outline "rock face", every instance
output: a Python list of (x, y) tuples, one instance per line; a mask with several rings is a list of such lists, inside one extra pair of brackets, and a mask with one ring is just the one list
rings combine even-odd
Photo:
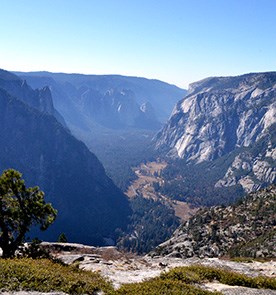
[(275, 245), (276, 241), (275, 222), (276, 186), (271, 187), (248, 195), (248, 196), (235, 205), (224, 207), (215, 206), (208, 209), (202, 209), (188, 221), (176, 230), (171, 239), (158, 246), (155, 252), (155, 255), (178, 257), (185, 258), (194, 256), (203, 257), (218, 257), (226, 255), (253, 257), (276, 257), (276, 252)]
[(233, 161), (226, 173), (216, 184), (217, 187), (230, 186), (239, 184), (248, 192), (260, 187), (261, 183), (274, 183), (276, 178), (275, 164), (276, 142), (275, 136), (276, 122), (276, 72), (263, 73), (250, 74), (234, 77), (225, 77), (209, 78), (192, 84), (186, 97), (177, 104), (167, 124), (157, 136), (156, 148), (167, 151), (170, 156), (179, 157), (187, 163), (199, 164), (203, 162), (216, 160), (224, 155), (236, 153)]
[(216, 188), (233, 186), (238, 184), (242, 186), (245, 192), (249, 192), (258, 190), (264, 183), (275, 183), (276, 177), (275, 163), (276, 159), (275, 154), (276, 149), (274, 147), (271, 151), (267, 151), (265, 156), (261, 152), (259, 155), (254, 157), (253, 153), (247, 152), (242, 152), (235, 157), (231, 165), (222, 179), (218, 180), (215, 185)]
[(4, 89), (11, 95), (18, 98), (32, 107), (40, 111), (40, 112), (52, 115), (61, 123), (66, 127), (64, 119), (60, 113), (54, 108), (52, 96), (51, 92), (48, 86), (44, 86), (40, 88), (34, 90), (27, 84), (26, 80), (19, 79), (17, 76), (7, 71), (0, 69), (0, 88)]
[[(24, 81), (21, 89), (22, 80), (7, 72), (2, 70), (0, 92), (0, 124), (1, 128), (0, 147), (0, 170), (11, 168), (17, 169), (21, 172), (28, 186), (38, 185), (45, 193), (47, 201), (52, 203), (58, 211), (57, 221), (42, 235), (37, 233), (40, 238), (45, 238), (54, 242), (63, 231), (70, 241), (84, 242), (88, 244), (104, 244), (104, 239), (115, 238), (115, 229), (126, 226), (130, 211), (127, 199), (106, 175), (103, 167), (95, 155), (91, 153), (85, 145), (72, 136), (68, 130), (63, 127), (53, 115), (55, 111), (51, 108), (49, 88), (40, 91), (32, 90)], [(46, 112), (41, 112), (41, 108)]]
[(48, 113), (49, 114), (54, 115), (55, 111), (53, 105), (51, 93), (48, 87), (46, 86), (40, 89), (33, 90), (27, 83), (26, 80), (21, 80), (15, 75), (9, 72), (0, 69), (0, 87), (5, 90), (11, 95), (18, 98), (34, 108), (44, 113)]

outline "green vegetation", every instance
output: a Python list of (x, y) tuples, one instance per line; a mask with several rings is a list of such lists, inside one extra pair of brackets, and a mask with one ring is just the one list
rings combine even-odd
[(112, 290), (111, 284), (105, 281), (99, 274), (86, 271), (82, 271), (72, 266), (64, 266), (46, 259), (40, 259), (36, 260), (30, 259), (0, 259), (0, 290), (3, 291), (20, 291), (18, 290), (47, 292), (54, 291), (64, 292), (70, 294), (95, 294), (96, 291), (102, 290), (106, 292)]
[(137, 196), (136, 198), (130, 200), (130, 202), (133, 213), (131, 217), (131, 222), (126, 232), (120, 234), (119, 241), (117, 245), (122, 248), (137, 253), (147, 253), (155, 247), (169, 238), (179, 225), (179, 219), (174, 214), (174, 210), (161, 202), (162, 201), (155, 201), (151, 199), (146, 199), (141, 196)]
[(235, 262), (246, 263), (253, 263), (255, 261), (263, 263), (271, 261), (271, 257), (267, 258), (260, 258), (244, 257), (230, 257), (230, 260)]
[[(256, 256), (257, 252), (263, 250), (261, 249), (266, 249), (263, 259), (265, 258), (265, 254), (268, 258), (272, 258), (269, 254), (274, 252), (275, 251), (275, 247), (276, 229), (272, 228), (271, 229), (267, 229), (264, 233), (261, 234), (256, 238), (246, 242), (240, 243), (236, 245), (235, 245), (229, 250), (229, 254), (231, 258), (235, 258), (238, 260), (239, 258), (250, 257), (256, 258)], [(257, 258), (260, 259), (262, 258)]]
[(154, 151), (152, 144), (152, 139), (155, 133), (155, 132), (147, 130), (142, 130), (130, 129), (126, 131), (118, 130), (113, 130), (112, 132), (104, 131), (98, 135), (97, 133), (93, 136), (93, 140), (87, 144), (89, 148), (99, 159), (102, 162), (107, 174), (121, 190), (126, 191), (131, 181), (135, 180), (136, 176), (132, 169), (134, 167), (147, 160), (153, 159)]
[(234, 285), (255, 288), (263, 288), (276, 289), (276, 279), (265, 277), (248, 277), (244, 275), (227, 270), (199, 265), (184, 267), (179, 267), (162, 274), (158, 277), (140, 283), (126, 284), (122, 285), (118, 290), (114, 290), (111, 283), (102, 278), (100, 274), (93, 272), (80, 270), (75, 266), (66, 266), (56, 262), (46, 259), (0, 259), (0, 292), (7, 291), (17, 291), (22, 290), (26, 291), (53, 292), (64, 292), (70, 294), (94, 294), (100, 291), (108, 295), (126, 295), (130, 294), (141, 295), (161, 295), (201, 295), (222, 294), (218, 292), (209, 292), (198, 287), (198, 285), (215, 280), (228, 285)]
[(269, 187), (248, 195), (231, 206), (226, 207), (222, 206), (216, 206), (209, 208), (202, 208), (198, 210), (196, 214), (180, 227), (177, 233), (167, 242), (158, 247), (155, 251), (155, 255), (165, 255), (172, 254), (184, 258), (195, 256), (221, 257), (226, 255), (232, 257), (236, 257), (271, 258), (275, 257), (275, 240), (276, 236), (275, 225), (276, 199), (276, 187), (272, 185)]
[(195, 165), (187, 164), (185, 160), (179, 159), (174, 160), (168, 159), (168, 166), (160, 173), (165, 183), (159, 187), (155, 187), (156, 191), (173, 199), (182, 201), (199, 206), (211, 206), (221, 204), (227, 205), (234, 202), (237, 199), (241, 197), (244, 193), (240, 185), (222, 188), (216, 188), (215, 183), (222, 178), (236, 156), (233, 152), (231, 155), (227, 155), (212, 162), (205, 162)]
[(49, 203), (45, 203), (44, 198), (44, 193), (37, 187), (26, 188), (22, 175), (18, 171), (11, 169), (4, 171), (0, 178), (0, 246), (3, 251), (3, 257), (6, 258), (14, 256), (15, 252), (22, 243), (26, 234), (33, 225), (40, 225), (40, 230), (45, 230), (54, 222), (57, 212)]
[(67, 243), (68, 241), (66, 236), (65, 233), (61, 233), (59, 237), (58, 238), (58, 242), (61, 243)]
[(185, 284), (178, 280), (174, 280), (157, 278), (151, 280), (140, 283), (123, 285), (120, 289), (109, 294), (112, 295), (152, 295), (208, 295), (223, 295), (219, 292), (212, 292), (200, 289), (190, 285)]
[(180, 294), (189, 295), (222, 294), (219, 292), (211, 292), (203, 290), (194, 285), (213, 281), (215, 280), (228, 285), (234, 285), (252, 288), (261, 288), (276, 289), (276, 279), (258, 276), (253, 278), (241, 274), (226, 270), (199, 265), (193, 265), (195, 266), (179, 267), (162, 274), (158, 277), (141, 283), (123, 285), (120, 289), (112, 293), (112, 295), (126, 295), (130, 294), (141, 295), (148, 295), (146, 294), (157, 295), (161, 294), (168, 295), (174, 294), (176, 295)]
[(232, 271), (200, 265), (194, 265), (186, 267), (180, 267), (173, 269), (167, 273), (162, 274), (161, 278), (165, 279), (176, 280), (187, 283), (187, 284), (202, 283), (206, 281), (210, 282), (216, 280), (223, 284), (229, 285), (233, 285), (246, 287), (253, 288), (276, 289), (276, 279), (262, 276), (254, 277), (249, 277), (243, 274), (237, 273)]
[[(167, 159), (168, 164), (166, 168), (162, 171), (161, 176), (165, 183), (161, 186), (156, 186), (155, 189), (162, 194), (177, 200), (184, 201), (197, 205), (210, 206), (223, 204), (228, 205), (234, 202), (245, 194), (242, 186), (238, 184), (227, 187), (214, 187), (218, 180), (222, 179), (233, 162), (236, 156), (243, 154), (247, 154), (254, 158), (260, 158), (268, 162), (272, 167), (275, 166), (275, 162), (272, 158), (267, 156), (268, 146), (276, 146), (276, 124), (273, 124), (269, 130), (269, 135), (263, 137), (250, 146), (237, 148), (230, 153), (222, 156), (212, 161), (203, 162), (195, 165), (192, 163), (187, 164), (185, 159)], [(249, 173), (255, 183), (264, 186), (269, 184), (259, 180), (258, 180), (251, 170), (250, 174), (247, 170), (239, 169), (233, 169), (234, 175), (237, 179), (248, 174)]]
[(33, 239), (31, 243), (29, 243), (27, 247), (21, 247), (20, 250), (18, 257), (25, 258), (33, 258), (31, 259), (45, 258), (49, 259), (51, 258), (50, 251), (41, 246), (41, 242), (39, 239), (35, 238), (36, 239)]

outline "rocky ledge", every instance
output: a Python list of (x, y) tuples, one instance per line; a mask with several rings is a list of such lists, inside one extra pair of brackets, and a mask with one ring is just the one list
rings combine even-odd
[[(43, 247), (50, 251), (54, 258), (60, 259), (64, 263), (70, 265), (77, 264), (80, 269), (99, 272), (108, 279), (117, 287), (125, 283), (131, 283), (140, 282), (144, 280), (158, 276), (163, 272), (179, 266), (186, 266), (198, 264), (231, 270), (251, 276), (263, 275), (276, 278), (276, 261), (259, 262), (255, 261), (250, 263), (238, 262), (216, 258), (207, 258), (201, 259), (196, 257), (185, 259), (166, 257), (139, 256), (127, 253), (122, 253), (115, 247), (95, 247), (78, 244), (60, 243), (42, 243)], [(211, 283), (207, 283), (201, 286), (204, 289), (212, 291), (216, 290), (228, 295), (244, 294), (245, 295), (276, 295), (276, 291), (270, 290), (263, 290), (226, 285), (215, 282)], [(65, 295), (64, 293), (56, 292), (49, 293), (31, 292), (0, 292), (1, 295)]]
[[(276, 261), (258, 262), (236, 262), (228, 260), (216, 258), (206, 258), (202, 259), (194, 257), (186, 259), (167, 257), (138, 256), (133, 254), (120, 252), (116, 247), (93, 247), (77, 244), (43, 243), (43, 245), (52, 252), (54, 256), (66, 264), (78, 264), (79, 268), (84, 270), (100, 272), (103, 276), (107, 278), (117, 287), (126, 283), (134, 283), (158, 276), (163, 272), (179, 266), (186, 266), (198, 264), (231, 270), (251, 276), (263, 275), (276, 278)], [(275, 295), (276, 291), (270, 290), (263, 290), (224, 285), (216, 282), (203, 285), (202, 288), (213, 291), (217, 290), (228, 295), (242, 294), (251, 295)], [(41, 294), (28, 294), (31, 295), (43, 295)], [(26, 295), (24, 294), (16, 294), (19, 295)], [(55, 293), (54, 295), (61, 295)]]

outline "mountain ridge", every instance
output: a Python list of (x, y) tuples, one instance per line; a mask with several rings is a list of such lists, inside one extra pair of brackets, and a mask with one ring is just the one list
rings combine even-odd
[(211, 77), (192, 84), (186, 97), (177, 103), (168, 122), (156, 136), (156, 149), (172, 158), (180, 158), (188, 165), (197, 165), (203, 163), (214, 163), (224, 156), (235, 156), (232, 162), (228, 167), (224, 167), (220, 170), (224, 171), (213, 185), (217, 187), (222, 187), (240, 186), (247, 192), (260, 188), (263, 183), (274, 183), (276, 179), (276, 140), (274, 132), (276, 127), (276, 71), (266, 73), (254, 73), (233, 77)]
[(117, 75), (95, 75), (73, 74), (60, 73), (42, 72), (31, 72), (27, 73), (21, 72), (14, 72), (23, 77), (31, 84), (39, 82), (31, 80), (31, 78), (46, 77), (50, 77), (60, 84), (63, 83), (68, 83), (78, 88), (85, 85), (87, 87), (103, 93), (111, 89), (116, 89), (120, 91), (123, 89), (131, 90), (135, 94), (137, 103), (141, 106), (144, 103), (148, 102), (152, 104), (158, 120), (162, 122), (166, 120), (175, 103), (186, 94), (186, 91), (174, 85), (155, 79), (149, 79), (141, 77)]

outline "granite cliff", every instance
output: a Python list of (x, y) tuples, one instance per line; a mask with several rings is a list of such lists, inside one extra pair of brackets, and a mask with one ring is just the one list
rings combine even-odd
[(181, 158), (186, 164), (195, 165), (212, 161), (216, 166), (216, 160), (223, 157), (228, 159), (227, 166), (221, 167), (221, 173), (213, 185), (217, 188), (240, 186), (247, 192), (253, 191), (267, 184), (276, 182), (276, 139), (275, 135), (276, 123), (276, 72), (268, 72), (266, 73), (255, 73), (232, 77), (218, 77), (210, 78), (191, 84), (188, 94), (185, 98), (178, 102), (168, 122), (156, 137), (156, 148), (173, 158)]

